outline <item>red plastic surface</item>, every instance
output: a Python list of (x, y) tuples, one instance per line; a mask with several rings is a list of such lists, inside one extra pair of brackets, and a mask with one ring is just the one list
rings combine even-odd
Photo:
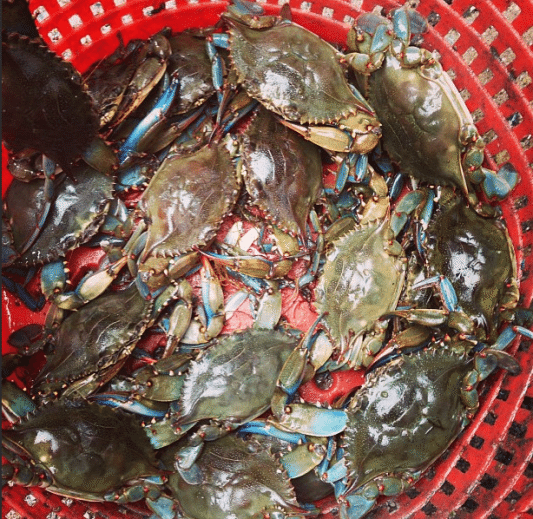
[[(494, 169), (509, 160), (518, 170), (522, 180), (511, 196), (501, 205), (516, 249), (523, 306), (531, 305), (533, 297), (533, 208), (533, 136), (533, 2), (529, 0), (446, 0), (422, 0), (417, 10), (431, 21), (430, 32), (424, 36), (425, 46), (437, 52), (464, 98), (487, 145), (486, 165)], [(381, 499), (369, 518), (469, 518), (510, 519), (533, 516), (533, 344), (517, 340), (510, 349), (522, 366), (522, 374), (514, 377), (501, 373), (489, 378), (481, 393), (481, 407), (473, 422), (445, 454), (411, 490), (401, 496)], [(226, 6), (226, 2), (203, 0), (190, 1), (176, 0), (153, 4), (144, 0), (30, 0), (30, 9), (37, 16), (39, 31), (53, 50), (71, 61), (81, 71), (116, 48), (118, 31), (125, 40), (147, 37), (168, 25), (175, 30), (213, 25)], [(31, 518), (142, 518), (150, 515), (141, 504), (119, 507), (110, 504), (73, 502), (38, 490), (18, 488), (4, 490), (2, 516), (8, 519)], [(294, 20), (333, 43), (342, 45), (351, 22), (362, 12), (397, 7), (399, 3), (386, 0), (377, 5), (367, 0), (290, 1)], [(3, 291), (3, 352), (8, 332), (28, 322), (43, 320), (44, 312), (37, 315), (22, 311), (8, 294)], [(340, 377), (326, 396), (312, 386), (305, 389), (309, 400), (331, 398), (333, 391), (341, 391), (349, 383)], [(285, 309), (295, 323), (307, 312), (296, 305)], [(278, 1), (268, 0), (262, 3), (268, 12), (278, 12)], [(3, 154), (3, 190), (6, 185)], [(333, 504), (328, 518), (336, 515)], [(150, 15), (151, 8), (157, 8), (158, 14)]]

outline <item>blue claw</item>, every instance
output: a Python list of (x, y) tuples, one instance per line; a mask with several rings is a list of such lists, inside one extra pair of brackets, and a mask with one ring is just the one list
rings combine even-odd
[(119, 150), (118, 155), (119, 164), (123, 165), (130, 156), (138, 152), (138, 146), (140, 141), (151, 128), (165, 116), (171, 105), (179, 88), (180, 80), (178, 76), (174, 76), (169, 86), (160, 97), (154, 107), (141, 121), (135, 128), (122, 145)]
[(357, 154), (349, 153), (343, 160), (336, 174), (336, 179), (334, 193), (340, 193), (344, 188), (348, 179), (350, 169), (353, 165), (353, 159), (357, 157)]
[(249, 421), (238, 429), (238, 435), (251, 434), (259, 434), (276, 438), (293, 444), (306, 443), (307, 439), (305, 435), (298, 433), (284, 431), (262, 421)]
[(448, 311), (456, 311), (460, 310), (456, 293), (454, 288), (450, 281), (445, 277), (440, 277), (440, 288), (442, 295), (443, 301)]
[(156, 499), (151, 499), (147, 497), (145, 501), (150, 510), (155, 513), (148, 519), (174, 519), (176, 516), (176, 504), (173, 500), (165, 496), (161, 496)]
[(348, 470), (346, 465), (343, 459), (337, 462), (328, 469), (324, 474), (322, 479), (326, 482), (331, 483), (335, 483), (345, 478), (348, 474)]
[(4, 379), (2, 382), (2, 412), (6, 414), (12, 421), (26, 416), (30, 413), (36, 411), (36, 405), (26, 392), (21, 389), (13, 383)]
[(449, 312), (462, 311), (458, 303), (458, 299), (454, 288), (449, 279), (443, 276), (434, 276), (423, 280), (413, 285), (413, 289), (425, 288), (432, 285), (436, 285), (439, 286), (444, 305)]
[(322, 461), (317, 468), (317, 472), (320, 477), (322, 477), (328, 469), (331, 460), (334, 454), (335, 450), (335, 446), (336, 444), (332, 436), (328, 440), (326, 455)]
[(395, 175), (387, 178), (387, 183), (389, 186), (389, 196), (392, 201), (395, 201), (398, 197), (403, 189), (405, 176), (400, 172)]
[(506, 164), (497, 172), (492, 171), (485, 168), (481, 168), (484, 174), (484, 179), (482, 184), (482, 188), (484, 192), (489, 199), (495, 197), (502, 201), (515, 187), (519, 180), (519, 176), (515, 168), (510, 164)]
[(2, 275), (2, 284), (5, 289), (20, 299), (23, 304), (31, 311), (36, 312), (42, 310), (46, 301), (45, 297), (42, 294), (36, 299), (28, 292), (24, 286), (12, 280), (6, 276)]
[(408, 193), (398, 202), (394, 210), (394, 212), (391, 218), (391, 228), (395, 236), (399, 234), (406, 224), (411, 213), (424, 202), (426, 196), (425, 192), (416, 190)]
[(389, 26), (384, 23), (377, 26), (372, 40), (371, 47), (369, 53), (371, 55), (376, 54), (383, 51), (388, 48), (392, 41), (392, 36), (389, 31)]
[(407, 13), (404, 9), (398, 9), (394, 11), (392, 19), (393, 27), (393, 31), (395, 35), (405, 43), (407, 44), (410, 42), (411, 34), (410, 35), (409, 21)]
[(340, 514), (341, 519), (360, 519), (373, 507), (376, 501), (377, 495), (370, 495), (368, 496), (363, 493), (365, 488), (364, 486), (360, 491), (362, 493), (355, 493), (346, 497), (346, 505), (341, 507)]
[(223, 72), (224, 68), (222, 59), (219, 55), (216, 47), (219, 47), (227, 49), (229, 48), (229, 35), (224, 33), (215, 33), (206, 39), (206, 49), (208, 56), (212, 62), (212, 77), (213, 85), (217, 93), (218, 103), (222, 105), (223, 99), (223, 91), (224, 81)]
[(164, 418), (168, 411), (166, 410), (163, 411), (149, 408), (145, 406), (137, 400), (132, 399), (130, 395), (115, 393), (102, 393), (98, 394), (92, 395), (89, 398), (96, 401), (98, 403), (110, 407), (119, 408), (127, 411), (136, 414), (149, 418)]
[(355, 167), (355, 181), (359, 183), (363, 181), (367, 174), (368, 170), (368, 154), (362, 154), (364, 155), (359, 155)]
[(58, 260), (44, 265), (41, 272), (41, 288), (43, 293), (46, 297), (50, 297), (57, 291), (63, 291), (67, 283), (67, 273), (66, 275), (64, 264), (62, 260)]
[(520, 334), (532, 340), (533, 340), (533, 331), (530, 330), (521, 326), (510, 326), (505, 328), (491, 347), (492, 349), (503, 350)]

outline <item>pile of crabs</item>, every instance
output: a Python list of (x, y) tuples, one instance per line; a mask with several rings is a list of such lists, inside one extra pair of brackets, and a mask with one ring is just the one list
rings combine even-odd
[[(156, 518), (302, 518), (320, 515), (320, 500), (331, 495), (341, 519), (364, 517), (379, 496), (403, 493), (450, 446), (479, 407), (477, 385), (500, 367), (517, 374), (519, 364), (504, 350), (519, 332), (529, 336), (530, 314), (517, 308), (519, 296), (514, 250), (498, 205), (520, 179), (509, 164), (496, 173), (483, 167), (483, 143), (459, 94), (433, 54), (411, 42), (422, 38), (427, 22), (412, 8), (359, 16), (349, 33), (346, 50), (340, 51), (292, 21), (286, 5), (278, 16), (265, 15), (259, 5), (234, 0), (214, 28), (175, 34), (165, 29), (148, 40), (133, 40), (81, 75), (34, 38), (5, 30), (2, 35), (3, 142), (11, 152), (8, 167), (14, 177), (4, 197), (2, 252), (4, 286), (33, 312), (49, 304), (45, 325), (30, 324), (10, 335), (9, 343), (19, 351), (3, 356), (2, 410), (10, 425), (3, 432), (3, 483), (46, 487), (50, 492), (83, 500), (123, 503), (144, 500)], [(310, 379), (326, 387), (336, 373), (364, 372), (360, 385), (323, 406), (303, 401), (298, 390)], [(281, 316), (287, 292), (308, 301), (316, 313), (315, 323), (298, 330)], [(82, 249), (95, 251), (99, 262), (74, 280), (67, 271), (65, 258)], [(7, 379), (38, 356), (44, 361), (24, 391)], [(248, 306), (253, 324), (225, 333), (228, 317)], [(149, 351), (138, 346), (149, 332), (164, 338), (162, 345)], [(41, 297), (34, 296), (24, 279), (39, 277)]]

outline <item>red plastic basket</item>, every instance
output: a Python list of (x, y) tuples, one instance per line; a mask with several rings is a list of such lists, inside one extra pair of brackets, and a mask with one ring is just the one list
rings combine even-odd
[[(533, 298), (533, 210), (530, 205), (533, 201), (533, 66), (533, 2), (529, 0), (422, 0), (417, 10), (430, 21), (430, 30), (424, 37), (426, 47), (438, 52), (442, 63), (459, 89), (487, 145), (486, 164), (493, 169), (509, 161), (518, 169), (522, 181), (501, 207), (516, 249), (523, 306), (530, 306)], [(481, 390), (481, 407), (474, 420), (461, 436), (416, 485), (403, 495), (380, 499), (368, 518), (474, 518), (506, 519), (533, 516), (533, 347), (530, 341), (517, 340), (510, 350), (522, 367), (521, 374), (513, 377), (502, 372), (490, 378)], [(40, 34), (53, 50), (72, 62), (81, 71), (117, 48), (119, 31), (124, 40), (148, 37), (167, 25), (176, 31), (215, 24), (227, 2), (203, 0), (174, 0), (151, 3), (145, 0), (30, 0), (30, 10), (35, 15)], [(111, 504), (75, 502), (34, 489), (4, 488), (2, 514), (7, 519), (32, 518), (142, 518), (151, 515), (141, 504), (122, 507)], [(368, 0), (290, 0), (294, 20), (332, 43), (342, 45), (351, 23), (361, 13), (383, 8), (387, 11), (401, 4), (386, 0), (377, 5)], [(42, 315), (21, 310), (7, 293), (3, 291), (3, 352), (7, 347), (5, 339), (10, 331), (29, 322), (42, 319)], [(268, 13), (280, 11), (278, 1), (268, 0), (262, 3)], [(3, 153), (3, 189), (9, 182)]]

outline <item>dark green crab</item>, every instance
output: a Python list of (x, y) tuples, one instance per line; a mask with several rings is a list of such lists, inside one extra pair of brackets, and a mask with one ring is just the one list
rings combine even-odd
[[(3, 466), (3, 476), (15, 484), (40, 486), (55, 494), (90, 501), (114, 501), (118, 499), (134, 501), (147, 497), (157, 498), (162, 480), (153, 449), (139, 424), (125, 413), (84, 401), (63, 400), (35, 409), (12, 427), (2, 431), (2, 453), (9, 463)], [(22, 407), (31, 408), (31, 400), (21, 391), (8, 390), (9, 394), (17, 399), (30, 400)]]
[(308, 514), (299, 507), (291, 484), (280, 463), (264, 449), (258, 448), (255, 444), (246, 442), (234, 434), (232, 434), (206, 444), (201, 456), (196, 460), (195, 467), (198, 473), (199, 483), (195, 484), (187, 483), (175, 469), (176, 460), (180, 447), (179, 443), (171, 446), (165, 450), (162, 459), (165, 467), (174, 472), (169, 476), (168, 487), (179, 504), (178, 507), (187, 519), (256, 519), (270, 517), (278, 519), (304, 519)]
[(470, 421), (479, 406), (476, 386), (498, 368), (503, 368), (514, 374), (520, 373), (520, 367), (515, 359), (503, 351), (487, 348), (475, 341), (465, 341), (456, 337), (447, 342), (439, 341), (428, 348), (409, 354), (402, 354), (369, 372), (365, 383), (352, 399), (346, 410), (348, 422), (341, 439), (343, 457), (328, 470), (324, 480), (331, 482), (345, 480), (337, 490), (337, 497), (341, 503), (340, 516), (344, 519), (359, 519), (370, 509), (379, 495), (394, 495), (404, 491), (443, 453)]
[[(243, 86), (249, 95), (283, 118), (283, 123), (313, 142), (331, 151), (366, 153), (375, 147), (381, 134), (380, 126), (373, 111), (357, 91), (353, 92), (347, 81), (342, 63), (342, 55), (332, 46), (310, 31), (289, 21), (291, 11), (285, 8), (279, 17), (265, 15), (258, 3), (234, 0), (222, 17), (229, 27), (229, 34), (214, 33), (208, 40), (219, 46), (229, 48), (231, 65), (237, 76), (237, 82)], [(214, 77), (220, 76), (222, 72), (215, 69)]]
[[(477, 203), (470, 185), (482, 182), (485, 192), (503, 198), (514, 186), (518, 178), (515, 170), (510, 165), (496, 173), (482, 167), (485, 145), (460, 94), (448, 75), (430, 51), (409, 44), (412, 36), (427, 31), (427, 21), (413, 9), (403, 7), (391, 11), (390, 19), (371, 13), (363, 14), (357, 19), (353, 30), (349, 36), (349, 44), (355, 51), (345, 56), (357, 74), (358, 84), (375, 110), (383, 126), (383, 146), (393, 161), (397, 162), (405, 173), (432, 184), (452, 185), (460, 188), (466, 197)], [(500, 186), (501, 190), (494, 190), (493, 183)]]

